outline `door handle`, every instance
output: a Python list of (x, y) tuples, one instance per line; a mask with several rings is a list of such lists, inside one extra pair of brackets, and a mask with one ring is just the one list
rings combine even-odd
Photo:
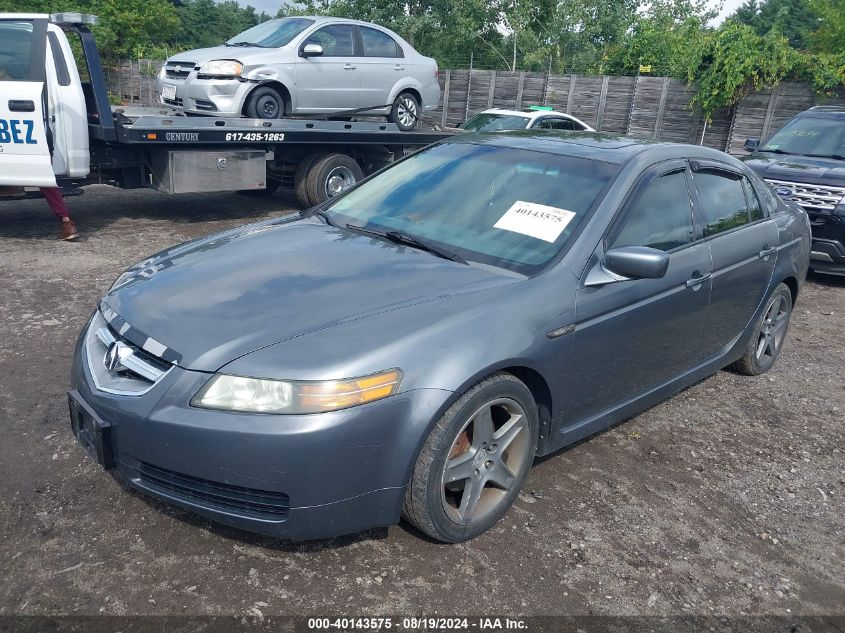
[(351, 64), (347, 64), (343, 67), (345, 71), (346, 70), (352, 70), (356, 69), (356, 66)]
[(775, 252), (776, 252), (777, 248), (773, 247), (769, 248), (768, 246), (765, 246), (764, 249), (759, 252), (759, 258), (764, 259), (766, 258)]
[(10, 112), (35, 112), (35, 103), (31, 100), (8, 100), (8, 108)]
[(405, 66), (398, 64), (397, 64), (393, 66), (395, 70), (405, 70)]
[(693, 288), (699, 285), (711, 277), (711, 273), (708, 272), (698, 277), (694, 277), (686, 281), (685, 284), (687, 288)]

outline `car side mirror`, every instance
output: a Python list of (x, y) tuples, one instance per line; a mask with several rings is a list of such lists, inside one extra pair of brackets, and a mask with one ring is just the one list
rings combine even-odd
[(758, 148), (760, 143), (760, 139), (756, 138), (747, 138), (744, 143), (744, 147), (747, 151), (752, 152)]
[(321, 44), (309, 43), (304, 45), (300, 52), (300, 56), (305, 58), (321, 56), (325, 53)]
[(669, 255), (665, 252), (654, 248), (639, 246), (628, 246), (609, 250), (605, 253), (604, 266), (609, 272), (628, 278), (661, 278), (666, 274), (669, 263)]

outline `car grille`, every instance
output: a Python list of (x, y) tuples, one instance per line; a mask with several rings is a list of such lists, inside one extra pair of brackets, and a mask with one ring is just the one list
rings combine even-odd
[(258, 518), (281, 520), (287, 518), (290, 506), (288, 495), (284, 493), (260, 490), (220, 483), (175, 472), (142, 462), (139, 469), (141, 482), (151, 488), (195, 504), (240, 515)]
[[(845, 187), (839, 187), (766, 179), (775, 191), (783, 198), (795, 202), (806, 210), (817, 211), (830, 211), (845, 198)], [(786, 195), (786, 188), (792, 193)]]
[(182, 98), (170, 99), (162, 98), (162, 101), (167, 104), (173, 106), (178, 107), (182, 107), (183, 105), (183, 100)]
[(138, 396), (147, 392), (171, 370), (173, 365), (147, 352), (123, 337), (109, 325), (102, 313), (98, 310), (92, 319), (85, 336), (85, 352), (89, 369), (95, 386), (98, 390), (121, 395)]
[(170, 79), (185, 80), (195, 67), (195, 62), (185, 61), (167, 61), (164, 66), (165, 72), (165, 76)]

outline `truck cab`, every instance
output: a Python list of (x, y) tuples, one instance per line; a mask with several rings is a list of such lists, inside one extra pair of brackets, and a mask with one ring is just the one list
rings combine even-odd
[(89, 114), (84, 88), (66, 32), (91, 35), (87, 28), (96, 18), (79, 14), (20, 14), (0, 14), (0, 185), (29, 186), (57, 186), (56, 177), (73, 180), (86, 178), (90, 170), (89, 131), (86, 124)]

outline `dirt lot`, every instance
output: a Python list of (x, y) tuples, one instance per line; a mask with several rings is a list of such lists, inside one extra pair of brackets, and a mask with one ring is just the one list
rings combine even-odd
[(628, 422), (537, 464), (518, 503), (495, 529), (471, 543), (449, 547), (429, 542), (406, 525), (328, 541), (294, 545), (223, 528), (128, 491), (91, 462), (68, 430), (66, 395), (72, 345), (96, 301), (125, 266), (173, 243), (292, 210), (292, 199), (257, 200), (234, 195), (173, 196), (90, 187), (85, 195), (69, 202), (86, 240), (73, 244), (55, 241), (55, 223), (43, 201), (0, 202), (0, 430), (0, 614), (245, 614), (256, 608), (266, 614), (384, 613), (613, 614), (845, 614), (845, 282), (812, 277), (799, 300), (782, 359), (768, 376), (753, 379), (722, 372)]

